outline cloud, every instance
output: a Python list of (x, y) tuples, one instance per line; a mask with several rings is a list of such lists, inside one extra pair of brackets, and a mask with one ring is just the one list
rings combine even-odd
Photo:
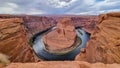
[(0, 13), (3, 14), (3, 13), (6, 14), (77, 14), (75, 15), (83, 14), (87, 14), (92, 15), (104, 13), (114, 11), (120, 11), (120, 1), (118, 0), (1, 0), (0, 3)]
[(65, 1), (61, 0), (63, 1), (57, 0), (51, 0), (53, 1), (49, 0), (48, 1), (50, 2), (48, 4), (52, 5), (53, 7), (58, 8), (66, 7), (70, 5), (76, 1), (78, 0), (73, 0)]
[(83, 4), (84, 2), (84, 4), (80, 6), (75, 6), (77, 7), (73, 9), (66, 13), (69, 14), (74, 14), (78, 15), (79, 14), (83, 14), (96, 15), (109, 12), (112, 12), (115, 11), (113, 12), (117, 11), (118, 12), (119, 11), (120, 13), (120, 1), (117, 1), (113, 0), (115, 1), (111, 0), (105, 0), (97, 1), (99, 0), (95, 1), (97, 0), (93, 0), (89, 2), (86, 2), (89, 0), (84, 0)]
[(25, 13), (29, 15), (40, 14), (45, 14), (47, 13), (39, 10), (33, 9), (32, 8), (29, 12), (28, 10), (28, 13)]
[(13, 3), (5, 3), (4, 5), (0, 6), (0, 13), (6, 13), (4, 14), (12, 13), (16, 13), (18, 12), (14, 10), (19, 7), (15, 4)]

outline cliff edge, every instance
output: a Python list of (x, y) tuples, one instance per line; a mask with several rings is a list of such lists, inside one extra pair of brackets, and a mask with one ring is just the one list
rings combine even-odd
[(35, 58), (34, 57), (32, 49), (31, 50), (29, 43), (28, 45), (28, 40), (25, 29), (24, 30), (23, 20), (20, 18), (7, 18), (5, 19), (0, 19), (0, 52), (4, 54), (8, 55), (11, 62), (29, 62), (34, 61)]
[(85, 52), (82, 53), (82, 51), (76, 58), (76, 60), (80, 60), (78, 61), (82, 60), (87, 61), (91, 63), (99, 62), (108, 63), (120, 63), (120, 12), (112, 12), (114, 13), (101, 14), (99, 17), (99, 21), (96, 28), (94, 33), (91, 33), (90, 39), (87, 44), (85, 51)]

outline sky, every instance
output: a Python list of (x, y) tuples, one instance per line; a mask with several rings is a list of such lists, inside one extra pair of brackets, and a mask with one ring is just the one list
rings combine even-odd
[(77, 15), (96, 15), (104, 13), (113, 12), (117, 12), (119, 11), (120, 13), (120, 0), (0, 0), (0, 14), (26, 14), (31, 15), (42, 14), (46, 14), (50, 15), (57, 14), (55, 15), (60, 14), (68, 14), (72, 15), (70, 14)]

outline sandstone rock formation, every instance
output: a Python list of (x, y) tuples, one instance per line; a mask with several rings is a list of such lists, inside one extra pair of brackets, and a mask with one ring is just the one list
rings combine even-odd
[(57, 24), (56, 20), (51, 17), (43, 16), (39, 16), (25, 15), (12, 15), (4, 14), (0, 14), (0, 18), (2, 19), (11, 18), (19, 18), (23, 19), (23, 24), (25, 27), (26, 32), (27, 30), (27, 35), (29, 39), (35, 34), (40, 32), (41, 31), (42, 31), (49, 28), (53, 26), (55, 26), (56, 22)]
[(53, 15), (49, 16), (39, 16), (25, 15), (12, 15), (4, 14), (0, 14), (0, 18), (2, 19), (11, 18), (22, 18), (23, 19), (23, 23), (26, 29), (28, 37), (30, 38), (31, 37), (35, 34), (46, 29), (56, 25), (57, 23), (58, 22), (62, 19), (68, 17), (66, 18), (71, 18), (71, 22), (77, 27), (81, 27), (82, 28), (88, 32), (90, 33), (93, 32), (98, 21), (98, 16), (94, 16), (92, 15), (88, 16), (84, 16), (70, 15), (66, 16), (68, 15), (59, 15), (55, 16), (57, 15), (53, 16), (55, 15), (51, 16)]
[(43, 41), (45, 44), (48, 50), (58, 50), (67, 48), (72, 46), (74, 43), (76, 39), (76, 33), (74, 25), (72, 24), (70, 19), (66, 18), (68, 19), (64, 19), (59, 22), (56, 27), (56, 29), (50, 32), (43, 37)]
[(28, 39), (26, 33), (26, 32), (23, 25), (23, 20), (20, 18), (7, 18), (5, 19), (0, 19), (0, 52), (4, 54), (8, 55), (11, 62), (30, 62), (35, 60), (32, 49), (30, 47), (28, 43)]
[(90, 33), (94, 32), (95, 27), (98, 22), (98, 16), (92, 15), (88, 16), (90, 15), (85, 16), (83, 15), (84, 16), (80, 15), (67, 15), (69, 16), (65, 15), (60, 15), (62, 16), (50, 16), (58, 22), (62, 19), (67, 18), (71, 18), (71, 22), (73, 23), (75, 27), (80, 27), (84, 29), (86, 31)]
[(6, 67), (4, 68), (120, 68), (120, 64), (109, 64), (97, 63), (91, 64), (87, 62), (77, 61), (51, 61), (47, 62), (43, 61), (45, 62), (31, 63), (13, 63)]
[(117, 13), (113, 13), (103, 14), (99, 16), (99, 23), (96, 28), (96, 31), (95, 32), (91, 34), (90, 39), (87, 44), (86, 48), (86, 52), (84, 53), (80, 53), (76, 58), (76, 60), (84, 60), (89, 62), (93, 62), (91, 63), (96, 62), (111, 63), (120, 63), (120, 12), (115, 12)]
[[(71, 22), (76, 26), (79, 26), (84, 28), (88, 31), (90, 32), (94, 29), (95, 25), (97, 22), (97, 16), (39, 16), (23, 15), (12, 15), (4, 14), (0, 14), (0, 20), (5, 20), (3, 21), (5, 22), (1, 21), (0, 24), (1, 29), (2, 28), (5, 26), (1, 26), (2, 25), (8, 25), (6, 26), (9, 28), (5, 29), (8, 30), (3, 32), (5, 32), (8, 33), (3, 36), (0, 32), (0, 39), (2, 35), (2, 38), (5, 37), (7, 35), (10, 37), (8, 39), (7, 37), (5, 38), (0, 40), (0, 44), (2, 44), (0, 48), (0, 52), (4, 53), (9, 56), (10, 56), (10, 60), (12, 61), (19, 62), (26, 62), (30, 61), (33, 62), (38, 60), (40, 59), (35, 59), (35, 58), (33, 54), (33, 50), (29, 47), (28, 41), (33, 35), (41, 31), (51, 27), (52, 26), (53, 26), (62, 19), (66, 17), (67, 17), (71, 18)], [(6, 32), (11, 30), (11, 32)], [(10, 41), (10, 45), (6, 45), (9, 44)], [(19, 32), (15, 31), (16, 30), (19, 30), (17, 31)], [(13, 29), (15, 28), (15, 29), (14, 31)], [(28, 36), (28, 40), (27, 37), (26, 36)], [(10, 25), (7, 24), (12, 24)], [(12, 47), (8, 47), (11, 46), (12, 46)], [(16, 47), (13, 46), (18, 46)], [(11, 28), (12, 25), (12, 29)], [(6, 43), (4, 43), (5, 41)], [(6, 46), (4, 46), (5, 44)], [(95, 22), (92, 22), (93, 21)], [(10, 29), (9, 27), (10, 26)], [(2, 29), (1, 30), (3, 31)], [(14, 40), (11, 40), (12, 39)], [(17, 42), (14, 42), (15, 41)], [(11, 45), (12, 44), (14, 45)]]
[(40, 32), (53, 26), (55, 26), (56, 22), (57, 23), (53, 18), (44, 16), (33, 16), (25, 15), (27, 16), (22, 16), (22, 17), (24, 21), (24, 25), (26, 28), (27, 33), (29, 38), (30, 38), (35, 34)]

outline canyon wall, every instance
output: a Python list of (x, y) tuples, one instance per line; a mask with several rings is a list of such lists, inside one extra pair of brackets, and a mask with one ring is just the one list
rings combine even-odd
[(1, 20), (2, 19), (11, 18), (19, 18), (23, 19), (23, 24), (25, 27), (25, 29), (27, 33), (27, 35), (29, 39), (35, 34), (40, 32), (53, 26), (55, 26), (56, 22), (57, 24), (56, 20), (51, 17), (43, 16), (38, 16), (24, 15), (9, 15), (5, 14), (7, 15), (4, 14), (2, 15), (0, 15)]
[(40, 32), (53, 26), (55, 26), (56, 22), (53, 18), (44, 16), (26, 16), (28, 15), (22, 17), (24, 21), (24, 25), (26, 28), (27, 33), (29, 38), (30, 38), (35, 34)]
[(23, 23), (23, 20), (20, 18), (7, 18), (3, 19), (0, 19), (0, 53), (2, 53), (8, 55), (10, 60), (13, 62), (30, 62), (35, 60), (33, 52), (28, 43), (28, 39), (26, 33)]
[(86, 16), (74, 15), (66, 16), (68, 15), (63, 16), (65, 15), (59, 16), (60, 15), (56, 16), (58, 15), (54, 16), (39, 16), (25, 15), (6, 15), (8, 14), (4, 15), (6, 14), (2, 14), (1, 13), (0, 18), (5, 18), (3, 19), (8, 18), (22, 18), (24, 23), (23, 23), (26, 28), (27, 33), (29, 37), (30, 37), (35, 34), (46, 29), (56, 25), (61, 19), (66, 18), (71, 18), (71, 22), (77, 27), (81, 27), (82, 28), (88, 32), (90, 33), (94, 31), (95, 27), (98, 22), (98, 16), (91, 15), (89, 16), (90, 15)]
[(80, 27), (86, 31), (90, 33), (94, 32), (95, 27), (98, 22), (98, 16), (92, 15), (88, 15), (84, 16), (80, 15), (72, 15), (68, 16), (53, 16), (52, 18), (56, 20), (58, 23), (61, 19), (66, 18), (71, 18), (71, 22), (76, 26), (74, 27)]
[(117, 13), (111, 13), (103, 14), (99, 16), (99, 21), (96, 28), (94, 33), (91, 33), (90, 39), (87, 44), (85, 51), (80, 53), (76, 58), (76, 60), (82, 61), (81, 60), (87, 61), (91, 63), (99, 62), (108, 63), (120, 63), (120, 12), (115, 12)]

